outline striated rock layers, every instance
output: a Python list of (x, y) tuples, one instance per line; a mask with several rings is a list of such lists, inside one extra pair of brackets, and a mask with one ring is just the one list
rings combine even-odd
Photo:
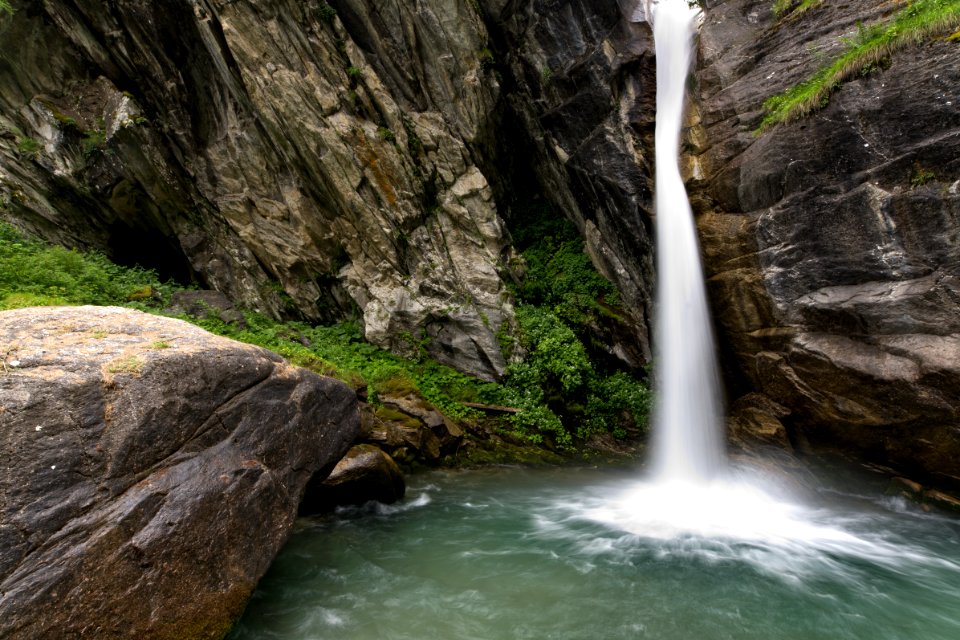
[(181, 321), (156, 317), (125, 309), (81, 307), (18, 310), (0, 313), (0, 561), (0, 636), (12, 639), (128, 638), (167, 639), (222, 637), (289, 533), (303, 488), (315, 470), (333, 467), (360, 430), (354, 393), (341, 383), (292, 367), (268, 351), (213, 336)]
[(596, 3), (585, 0), (433, 0), (385, 5), (371, 0), (174, 0), (160, 4), (143, 0), (46, 0), (23, 4), (14, 15), (0, 18), (4, 56), (0, 80), (0, 216), (60, 244), (99, 248), (119, 262), (144, 264), (181, 280), (197, 279), (238, 303), (276, 315), (286, 313), (324, 321), (360, 315), (367, 339), (401, 354), (416, 355), (422, 345), (437, 359), (489, 380), (506, 367), (497, 336), (516, 330), (506, 282), (515, 277), (512, 249), (501, 216), (520, 216), (512, 205), (542, 194), (580, 226), (594, 264), (622, 290), (627, 322), (608, 329), (611, 354), (633, 366), (644, 365), (650, 354), (647, 324), (652, 288), (650, 170), (654, 93), (651, 35), (633, 0)]
[(498, 99), (499, 83), (485, 65), (486, 29), (471, 1), (382, 4), (359, 0), (337, 1), (337, 12), (321, 0), (181, 0), (159, 3), (142, 0), (48, 0), (27, 4), (0, 22), (5, 61), (0, 67), (0, 186), (10, 216), (21, 226), (62, 244), (99, 247), (120, 261), (139, 262), (181, 278), (197, 277), (237, 302), (275, 314), (285, 310), (313, 319), (340, 318), (360, 310), (368, 339), (397, 352), (415, 353), (422, 342), (436, 358), (490, 379), (505, 367), (495, 333), (513, 330), (512, 308), (502, 280), (511, 255), (490, 187), (471, 150)]
[(702, 33), (699, 82), (701, 122), (694, 116), (690, 162), (699, 172), (693, 186), (711, 290), (721, 331), (742, 381), (783, 406), (776, 408), (795, 443), (838, 447), (941, 484), (960, 488), (960, 93), (960, 45), (936, 38), (900, 52), (839, 87), (823, 110), (755, 136), (763, 100), (806, 78), (843, 47), (843, 38), (900, 7), (883, 1), (824, 3), (798, 17), (776, 21), (768, 1), (732, 0), (710, 3)]

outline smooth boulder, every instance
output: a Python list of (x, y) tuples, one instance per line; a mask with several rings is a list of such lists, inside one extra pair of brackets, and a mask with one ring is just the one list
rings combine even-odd
[(0, 539), (0, 636), (9, 640), (91, 638), (185, 639), (222, 637), (242, 611), (249, 595), (288, 536), (305, 483), (316, 470), (333, 465), (346, 451), (360, 429), (355, 394), (343, 384), (292, 366), (273, 353), (212, 335), (185, 322), (118, 308), (77, 307), (24, 309), (0, 313)]

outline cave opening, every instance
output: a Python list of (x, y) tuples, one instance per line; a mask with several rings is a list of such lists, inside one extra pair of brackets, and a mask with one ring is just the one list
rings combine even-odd
[(172, 280), (181, 285), (188, 286), (197, 282), (196, 275), (176, 238), (166, 235), (157, 229), (138, 227), (118, 221), (109, 226), (109, 257), (117, 264), (128, 267), (140, 267), (155, 271), (162, 281)]

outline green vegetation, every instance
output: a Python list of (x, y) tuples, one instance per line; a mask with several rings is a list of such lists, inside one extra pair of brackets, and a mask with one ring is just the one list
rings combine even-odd
[(17, 148), (19, 153), (24, 156), (30, 158), (36, 158), (43, 148), (42, 142), (30, 137), (17, 137)]
[(0, 0), (0, 12), (5, 12), (12, 15), (14, 13), (14, 9), (8, 0)]
[(552, 69), (548, 66), (541, 67), (540, 73), (541, 81), (544, 86), (549, 85), (551, 82), (553, 77), (553, 73)]
[[(487, 403), (514, 407), (521, 411), (501, 420), (503, 428), (526, 440), (572, 450), (579, 440), (596, 431), (611, 431), (618, 436), (626, 435), (625, 427), (644, 426), (651, 396), (646, 387), (623, 372), (606, 372), (590, 359), (579, 333), (601, 313), (611, 314), (616, 297), (613, 287), (591, 269), (582, 245), (569, 223), (543, 218), (516, 235), (529, 245), (524, 253), (528, 270), (527, 280), (517, 288), (520, 344), (527, 355), (524, 360), (510, 365), (501, 383), (485, 383), (425, 357), (425, 336), (408, 336), (421, 354), (416, 360), (396, 356), (365, 341), (357, 323), (345, 322), (330, 326), (314, 326), (301, 322), (281, 322), (255, 312), (245, 312), (245, 327), (227, 323), (211, 312), (206, 318), (184, 318), (212, 332), (273, 350), (297, 365), (344, 380), (356, 388), (366, 388), (368, 400), (377, 407), (382, 396), (419, 395), (455, 420), (480, 420), (481, 414), (463, 403)], [(28, 306), (73, 304), (122, 305), (159, 314), (179, 285), (160, 282), (154, 272), (138, 268), (118, 267), (99, 254), (72, 251), (26, 238), (10, 226), (0, 223), (0, 310)], [(137, 372), (134, 363), (116, 363), (115, 372)], [(503, 343), (513, 346), (506, 326), (497, 332)], [(154, 342), (151, 349), (169, 348), (166, 342)]]
[(936, 176), (934, 172), (925, 168), (918, 163), (915, 165), (913, 174), (910, 181), (911, 186), (915, 188), (926, 184), (931, 181), (936, 179)]
[[(861, 25), (856, 36), (846, 41), (846, 49), (840, 57), (818, 71), (808, 80), (766, 100), (763, 105), (766, 114), (757, 130), (758, 134), (778, 123), (791, 121), (804, 116), (828, 104), (830, 95), (840, 84), (874, 65), (881, 65), (893, 52), (938, 34), (946, 34), (960, 27), (960, 0), (913, 0), (909, 5), (895, 14), (891, 19), (868, 26)], [(808, 3), (804, 1), (794, 9), (794, 13), (803, 5)], [(791, 7), (794, 3), (782, 3), (777, 2)]]
[(380, 139), (392, 143), (396, 143), (396, 137), (392, 130), (384, 126), (380, 126), (377, 130), (377, 134)]
[[(620, 304), (619, 296), (612, 284), (596, 272), (584, 250), (584, 244), (572, 224), (547, 207), (534, 207), (519, 211), (517, 217), (523, 221), (513, 233), (516, 246), (522, 251), (526, 272), (523, 282), (514, 288), (518, 302), (517, 317), (520, 327), (520, 345), (527, 354), (525, 359), (508, 367), (501, 386), (485, 388), (486, 401), (517, 407), (522, 411), (509, 419), (517, 434), (539, 443), (546, 434), (561, 447), (573, 447), (575, 437), (582, 439), (595, 432), (608, 430), (622, 437), (627, 426), (645, 427), (652, 397), (646, 385), (622, 372), (604, 372), (599, 364), (592, 361), (585, 346), (590, 340), (591, 327), (598, 325), (602, 316), (617, 318)], [(506, 353), (515, 348), (503, 328), (497, 334)]]
[(483, 47), (477, 54), (481, 69), (486, 70), (493, 69), (496, 65), (494, 54), (488, 47)]
[(599, 315), (615, 315), (621, 303), (618, 292), (612, 284), (597, 273), (584, 250), (584, 244), (573, 224), (546, 208), (531, 207), (520, 214), (527, 220), (522, 229), (514, 232), (515, 245), (521, 250), (526, 266), (526, 274), (522, 283), (515, 288), (515, 295), (528, 304), (547, 307), (561, 319), (573, 327), (584, 326)]
[(81, 253), (25, 238), (10, 226), (0, 223), (0, 309), (39, 305), (72, 304), (112, 305), (129, 303), (130, 295), (149, 286), (167, 295), (172, 294), (173, 286), (159, 283), (154, 273), (146, 270), (126, 268), (115, 265), (101, 255), (94, 253)]
[(319, 18), (328, 24), (332, 24), (337, 14), (336, 10), (326, 2), (322, 2), (318, 8), (317, 11)]
[(139, 374), (145, 364), (142, 359), (136, 356), (129, 356), (115, 360), (108, 364), (107, 371), (111, 373), (118, 373)]
[(106, 131), (101, 121), (101, 128), (86, 130), (81, 141), (81, 145), (84, 155), (90, 156), (106, 147)]
[(610, 430), (618, 437), (626, 436), (625, 425), (645, 426), (651, 400), (650, 392), (644, 385), (621, 372), (606, 376), (600, 375), (574, 331), (555, 314), (543, 307), (520, 305), (516, 310), (521, 329), (521, 342), (528, 355), (523, 361), (509, 366), (502, 385), (489, 385), (485, 390), (485, 400), (520, 408), (521, 412), (509, 418), (516, 434), (534, 442), (542, 442), (546, 433), (560, 448), (572, 448), (575, 436), (582, 439), (595, 432)]
[(822, 4), (823, 0), (775, 0), (773, 7), (774, 14), (778, 17), (790, 16), (795, 17), (805, 13), (806, 11)]

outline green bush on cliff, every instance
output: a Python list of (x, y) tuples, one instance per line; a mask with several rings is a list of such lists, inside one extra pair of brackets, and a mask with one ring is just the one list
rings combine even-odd
[(625, 435), (624, 425), (626, 421), (640, 427), (645, 426), (652, 396), (646, 385), (623, 372), (602, 376), (588, 357), (583, 344), (572, 329), (560, 318), (547, 308), (521, 304), (517, 309), (517, 317), (521, 330), (521, 343), (527, 353), (525, 360), (508, 366), (502, 386), (490, 386), (485, 389), (485, 400), (520, 408), (520, 412), (510, 419), (514, 432), (535, 442), (541, 442), (547, 433), (560, 448), (568, 448), (574, 445), (574, 435), (582, 440), (594, 432), (611, 431), (618, 436)]
[(525, 360), (508, 366), (502, 385), (484, 387), (485, 401), (516, 407), (522, 411), (509, 419), (514, 432), (537, 443), (547, 437), (562, 448), (568, 448), (595, 432), (610, 431), (619, 436), (625, 435), (624, 426), (645, 427), (651, 396), (647, 385), (623, 372), (604, 373), (590, 358), (585, 343), (602, 316), (617, 317), (620, 310), (620, 299), (615, 287), (595, 270), (585, 250), (584, 243), (572, 223), (547, 206), (536, 205), (516, 210), (512, 232), (516, 246), (521, 252), (525, 274), (521, 283), (515, 286), (520, 345), (526, 354)]
[(617, 289), (596, 271), (584, 249), (584, 243), (573, 224), (546, 208), (531, 208), (528, 214), (533, 217), (522, 229), (514, 234), (516, 246), (522, 251), (526, 272), (523, 282), (515, 287), (516, 297), (526, 303), (550, 308), (558, 317), (575, 326), (581, 326), (590, 321), (594, 315), (614, 313), (621, 303)]
[(846, 41), (846, 48), (839, 58), (819, 70), (808, 80), (766, 100), (763, 105), (766, 114), (757, 130), (760, 134), (774, 124), (795, 120), (823, 107), (828, 103), (830, 94), (842, 83), (867, 69), (882, 64), (893, 52), (939, 34), (948, 34), (960, 26), (960, 0), (915, 0), (890, 19), (868, 26), (861, 25), (856, 36)]

